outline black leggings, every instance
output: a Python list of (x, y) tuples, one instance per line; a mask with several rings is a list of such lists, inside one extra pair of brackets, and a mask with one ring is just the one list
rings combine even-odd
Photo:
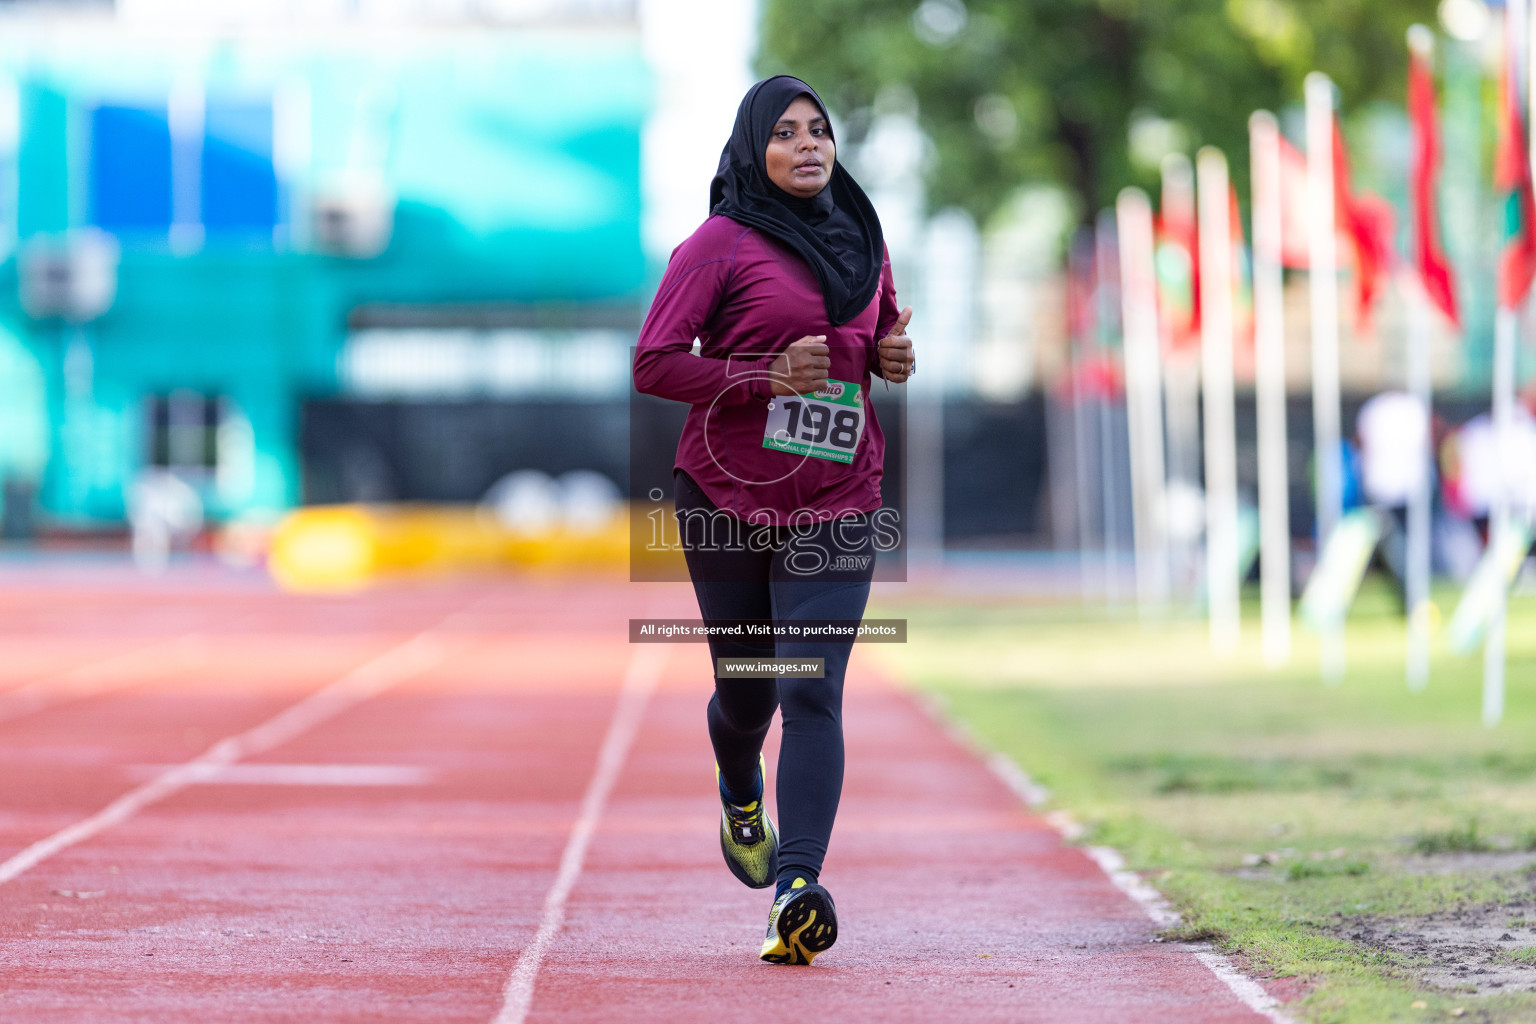
[[(824, 658), (824, 678), (716, 678), (707, 716), (710, 739), (727, 789), (746, 793), (755, 788), (759, 756), (776, 707), (782, 712), (782, 739), (777, 776), (777, 804), (780, 837), (779, 880), (819, 877), (839, 801), (844, 769), (841, 709), (844, 676), (852, 645), (852, 639), (762, 640), (710, 637), (711, 658)], [(677, 471), (675, 494), (686, 561), (704, 620), (853, 621), (863, 619), (875, 554), (868, 515), (859, 515), (798, 528), (749, 526), (717, 509), (685, 472)]]

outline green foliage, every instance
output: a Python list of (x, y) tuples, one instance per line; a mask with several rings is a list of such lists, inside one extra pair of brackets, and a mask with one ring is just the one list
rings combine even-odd
[(1458, 852), (1485, 852), (1494, 848), (1479, 834), (1477, 820), (1471, 820), (1464, 827), (1428, 832), (1417, 837), (1413, 844), (1414, 851), (1421, 854), (1430, 855)]
[(1338, 876), (1360, 876), (1365, 874), (1371, 869), (1369, 863), (1362, 861), (1353, 861), (1335, 862), (1324, 860), (1294, 861), (1287, 866), (1284, 876), (1287, 881), (1297, 881)]
[[(1125, 184), (1155, 187), (1156, 168), (1133, 163), (1127, 141), (1133, 117), (1167, 119), (1192, 148), (1209, 143), (1224, 149), (1241, 179), (1247, 164), (1247, 119), (1255, 108), (1277, 109), (1300, 101), (1305, 74), (1322, 69), (1338, 83), (1346, 110), (1378, 99), (1402, 102), (1408, 25), (1435, 17), (1436, 0), (1029, 0), (967, 0), (962, 30), (941, 44), (920, 40), (917, 0), (767, 0), (762, 24), (760, 71), (793, 73), (812, 82), (845, 117), (843, 136), (856, 142), (877, 96), (890, 86), (910, 90), (917, 100), (919, 120), (938, 150), (927, 184), (933, 205), (960, 205), (985, 220), (1021, 182), (1051, 182), (1069, 187), (1081, 198), (1085, 216), (1108, 203)], [(955, 10), (959, 0), (937, 0), (939, 6)], [(1018, 127), (1008, 132), (1010, 106)]]

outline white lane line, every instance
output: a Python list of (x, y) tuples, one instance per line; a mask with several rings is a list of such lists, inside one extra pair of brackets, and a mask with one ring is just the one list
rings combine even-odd
[[(229, 785), (305, 786), (369, 787), (376, 786), (413, 786), (429, 784), (437, 775), (431, 768), (409, 765), (355, 764), (288, 764), (263, 762), (235, 764), (220, 768), (208, 777), (195, 780), (198, 784)], [(175, 766), (161, 765), (136, 765), (128, 768), (127, 773), (131, 778), (148, 779), (159, 775)]]
[(547, 894), (538, 931), (532, 941), (522, 950), (504, 987), (503, 1003), (492, 1024), (523, 1024), (531, 1006), (537, 975), (543, 960), (564, 922), (566, 902), (583, 868), (585, 856), (605, 806), (639, 728), (650, 697), (664, 669), (670, 649), (665, 644), (635, 644), (610, 724), (599, 752), (596, 767), (584, 795), (578, 819), (572, 827), (554, 883)]
[(103, 809), (35, 843), (0, 864), (0, 885), (9, 881), (56, 854), (130, 818), (134, 813), (195, 783), (207, 781), (223, 769), (248, 756), (274, 748), (359, 703), (441, 663), (447, 652), (432, 629), (389, 649), (254, 728), (217, 742), (199, 757), (170, 768), (152, 780), (119, 797)]
[[(940, 728), (959, 744), (984, 761), (993, 774), (1029, 808), (1038, 809), (1050, 799), (1050, 791), (1034, 780), (1011, 758), (999, 752), (990, 752), (974, 733), (946, 714), (942, 701), (933, 695), (909, 690), (919, 705)], [(1242, 973), (1229, 957), (1214, 950), (1207, 944), (1182, 943), (1182, 947), (1188, 950), (1220, 980), (1239, 1001), (1274, 1024), (1296, 1024), (1284, 1011), (1283, 1005), (1252, 978)], [(1140, 906), (1150, 919), (1162, 929), (1177, 925), (1181, 918), (1160, 892), (1127, 867), (1122, 855), (1112, 847), (1093, 846), (1082, 848), (1114, 885)], [(1055, 810), (1044, 815), (1045, 819), (1065, 842), (1073, 843), (1084, 835), (1084, 829), (1067, 810)]]

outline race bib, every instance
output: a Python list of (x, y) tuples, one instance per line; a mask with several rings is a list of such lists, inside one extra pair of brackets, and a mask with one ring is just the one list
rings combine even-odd
[(829, 379), (821, 389), (810, 395), (775, 396), (770, 403), (763, 441), (763, 448), (850, 464), (865, 428), (865, 411), (860, 385), (850, 382)]

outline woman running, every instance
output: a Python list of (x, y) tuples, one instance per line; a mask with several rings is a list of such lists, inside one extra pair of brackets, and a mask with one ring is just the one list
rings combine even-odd
[[(634, 371), (638, 391), (691, 404), (675, 458), (675, 500), (687, 565), (703, 619), (712, 625), (856, 622), (863, 616), (876, 553), (888, 532), (870, 515), (881, 507), (883, 436), (869, 401), (871, 373), (900, 384), (915, 372), (906, 308), (899, 312), (878, 216), (863, 191), (837, 160), (834, 136), (825, 106), (809, 84), (779, 75), (754, 84), (742, 101), (710, 191), (710, 217), (673, 253), (640, 335)], [(720, 843), (728, 867), (746, 886), (776, 889), (760, 958), (778, 964), (808, 964), (837, 940), (833, 899), (819, 881), (844, 778), (841, 695), (853, 639), (755, 639), (744, 629), (740, 635), (710, 635), (716, 676), (707, 716), (722, 807)], [(719, 658), (824, 659), (822, 678), (748, 678), (722, 673)], [(761, 750), (776, 707), (783, 715), (776, 791), (782, 830), (766, 814)]]

